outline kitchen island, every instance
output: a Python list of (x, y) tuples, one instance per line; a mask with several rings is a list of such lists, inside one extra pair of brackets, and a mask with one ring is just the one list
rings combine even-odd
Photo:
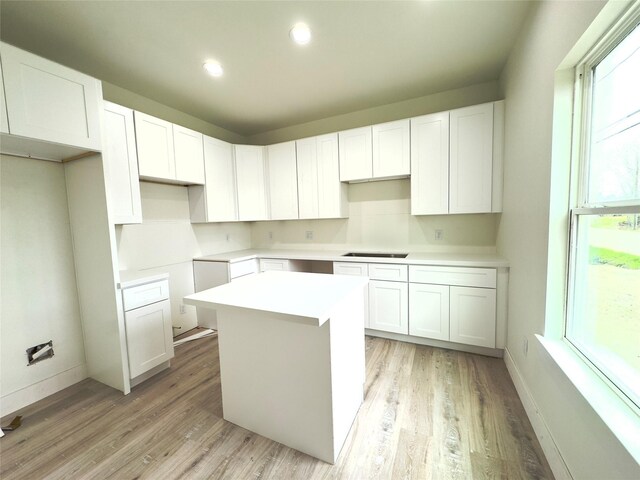
[(364, 339), (364, 294), (368, 281), (365, 277), (272, 271), (241, 278), (233, 282), (185, 297), (184, 303), (217, 310), (221, 380), (224, 419), (271, 439), (330, 463), (335, 463), (363, 399), (363, 389), (365, 376)]

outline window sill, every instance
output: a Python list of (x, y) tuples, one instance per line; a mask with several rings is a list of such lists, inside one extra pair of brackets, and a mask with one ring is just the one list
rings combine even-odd
[(638, 410), (630, 405), (624, 400), (568, 345), (562, 340), (546, 338), (536, 334), (537, 339), (580, 393), (635, 460), (640, 463), (640, 421)]

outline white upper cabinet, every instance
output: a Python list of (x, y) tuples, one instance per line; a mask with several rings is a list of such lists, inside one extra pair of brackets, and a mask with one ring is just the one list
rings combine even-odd
[(493, 155), (493, 103), (479, 105), (450, 111), (450, 196), (449, 213), (483, 213), (492, 211)]
[(142, 223), (142, 216), (137, 157), (136, 153), (133, 114), (133, 110), (108, 102), (104, 102), (103, 141), (103, 160), (105, 169), (110, 217), (114, 224)]
[(173, 125), (174, 150), (175, 158), (175, 175), (178, 182), (189, 184), (205, 184), (204, 164), (203, 141), (203, 134), (177, 125)]
[(370, 179), (373, 177), (372, 158), (372, 127), (368, 126), (340, 132), (338, 133), (339, 139), (340, 181), (344, 182)]
[(417, 117), (411, 119), (411, 214), (415, 215), (432, 214), (447, 214), (449, 209), (449, 112), (443, 112)]
[(204, 184), (204, 165), (203, 138), (202, 134), (155, 117), (136, 111), (135, 116), (135, 122), (140, 178), (179, 184)]
[(502, 211), (503, 114), (504, 102), (500, 101), (418, 117), (411, 119), (411, 211), (413, 215), (433, 214), (484, 213)]
[(189, 199), (192, 222), (229, 222), (238, 220), (235, 170), (234, 159), (234, 148), (232, 144), (211, 137), (203, 136), (205, 171), (205, 186), (189, 186)]
[(385, 178), (401, 176), (406, 176), (410, 174), (410, 119), (404, 119), (397, 121), (372, 126), (372, 130), (373, 178)]
[(244, 221), (266, 220), (268, 218), (264, 161), (264, 147), (260, 146), (242, 145), (235, 145), (236, 180), (237, 184), (238, 212), (239, 220)]
[(139, 175), (143, 178), (172, 180), (176, 178), (175, 171), (175, 161), (172, 124), (168, 122), (137, 111), (134, 114), (137, 143), (137, 149), (139, 168)]
[(266, 160), (269, 191), (269, 203), (270, 219), (275, 220), (298, 219), (298, 192), (296, 158), (296, 142), (293, 141), (266, 146)]
[(297, 163), (298, 199), (299, 219), (310, 219), (319, 218), (318, 184), (317, 137), (313, 137), (296, 141)]
[[(11, 135), (77, 147), (84, 150), (101, 151), (100, 111), (102, 98), (101, 84), (98, 80), (76, 71), (4, 43), (0, 43), (0, 54), (9, 131)], [(3, 132), (7, 126), (3, 121)]]
[(343, 218), (347, 216), (347, 185), (340, 183), (338, 141), (338, 134), (333, 133), (296, 141), (298, 180), (299, 210), (299, 218), (303, 219), (324, 218)]
[(2, 66), (0, 62), (0, 133), (9, 133), (8, 121), (6, 103), (4, 91), (4, 85), (2, 71)]

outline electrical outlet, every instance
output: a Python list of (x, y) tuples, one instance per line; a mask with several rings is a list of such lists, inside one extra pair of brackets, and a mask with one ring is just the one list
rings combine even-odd
[(180, 314), (186, 314), (186, 306), (183, 304), (181, 304), (180, 307)]
[(435, 239), (436, 241), (440, 241), (443, 240), (444, 236), (444, 231), (441, 229), (436, 229), (435, 232)]
[(306, 231), (305, 234), (305, 238), (308, 240), (312, 240), (313, 238), (313, 231)]

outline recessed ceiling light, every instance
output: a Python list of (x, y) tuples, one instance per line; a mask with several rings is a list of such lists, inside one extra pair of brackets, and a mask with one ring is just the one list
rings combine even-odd
[(301, 45), (305, 45), (309, 43), (311, 38), (311, 32), (309, 27), (305, 23), (299, 22), (294, 25), (290, 31), (290, 36), (293, 41)]
[(203, 64), (203, 66), (204, 70), (212, 76), (216, 77), (220, 77), (223, 73), (223, 69), (220, 63), (213, 61), (208, 61)]

